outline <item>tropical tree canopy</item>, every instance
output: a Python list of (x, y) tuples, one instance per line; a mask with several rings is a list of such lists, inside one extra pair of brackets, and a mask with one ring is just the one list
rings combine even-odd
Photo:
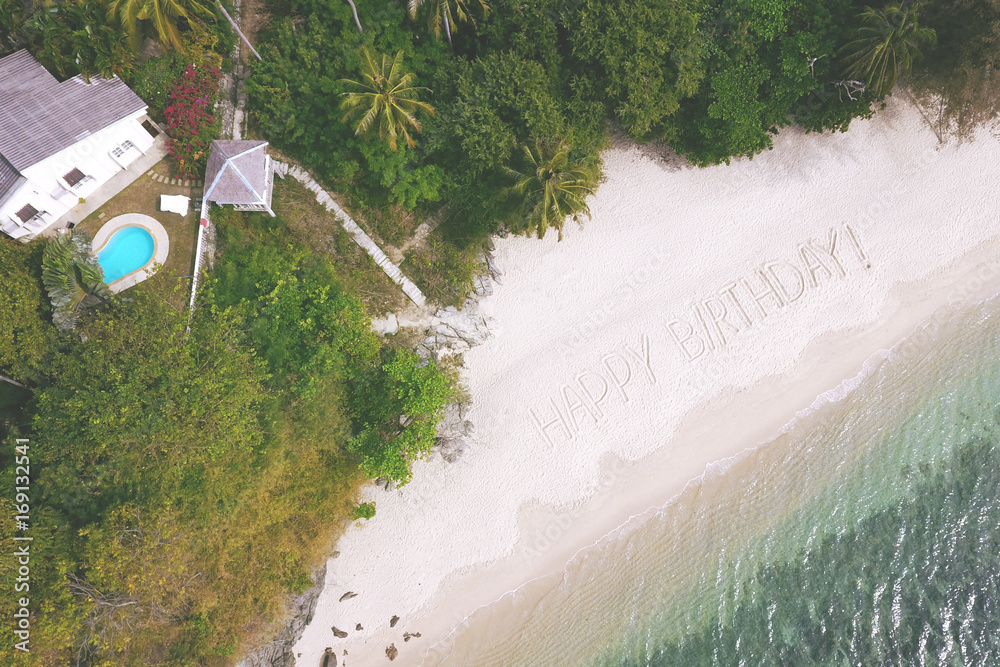
[(104, 280), (103, 271), (91, 254), (91, 238), (83, 232), (75, 231), (70, 234), (57, 236), (45, 246), (42, 263), (42, 279), (53, 306), (53, 322), (58, 328), (66, 330), (73, 328), (82, 308), (110, 299), (112, 295)]
[(433, 115), (435, 109), (429, 104), (418, 100), (419, 92), (427, 89), (412, 86), (416, 77), (411, 73), (404, 72), (402, 63), (403, 51), (398, 51), (392, 60), (383, 54), (378, 65), (367, 48), (363, 48), (362, 82), (345, 79), (340, 81), (354, 90), (343, 93), (340, 108), (345, 112), (342, 121), (354, 123), (356, 135), (364, 136), (370, 134), (377, 125), (379, 139), (387, 141), (393, 151), (398, 150), (398, 140), (401, 136), (408, 147), (416, 146), (409, 130), (420, 132), (421, 125), (415, 114), (420, 111)]
[(918, 15), (926, 3), (904, 3), (891, 4), (883, 9), (866, 8), (858, 17), (862, 23), (854, 39), (841, 48), (847, 67), (844, 74), (851, 78), (864, 80), (866, 86), (880, 96), (889, 94), (900, 76), (905, 78), (910, 75), (913, 62), (922, 56), (920, 48), (936, 44), (936, 32), (932, 29), (919, 27)]
[(513, 184), (504, 191), (515, 203), (514, 212), (509, 221), (511, 232), (527, 234), (535, 233), (542, 239), (550, 226), (558, 230), (560, 240), (565, 219), (571, 216), (580, 224), (580, 214), (591, 215), (585, 198), (594, 193), (600, 181), (600, 161), (594, 157), (572, 160), (569, 145), (561, 142), (553, 147), (537, 140), (533, 146), (523, 145), (515, 154), (512, 166), (504, 167), (504, 173)]
[(21, 19), (22, 11), (21, 3), (16, 0), (0, 0), (0, 54), (4, 53), (9, 47), (13, 47), (15, 43), (16, 31)]
[(980, 126), (989, 126), (995, 131), (1000, 120), (1000, 0), (937, 0), (923, 14), (922, 23), (935, 29), (937, 40), (933, 58), (926, 58), (916, 65), (909, 83), (912, 91), (931, 117), (937, 116), (932, 123), (940, 139), (972, 140)]
[(34, 250), (14, 241), (0, 240), (0, 265), (3, 269), (0, 273), (0, 373), (22, 381), (28, 378), (31, 370), (42, 362), (51, 342), (52, 327), (48, 322), (45, 296), (37, 280)]
[[(443, 28), (450, 43), (452, 34), (457, 30), (456, 22), (469, 23), (475, 28), (476, 22), (469, 8), (469, 3), (464, 0), (409, 0), (409, 14), (411, 18), (415, 18), (420, 7), (427, 3), (428, 9), (428, 30), (439, 39)], [(478, 5), (484, 16), (488, 15), (490, 7), (486, 0), (473, 0), (473, 4)]]
[(167, 49), (174, 49), (183, 52), (183, 47), (178, 26), (178, 19), (184, 19), (193, 24), (200, 18), (212, 20), (214, 15), (209, 5), (197, 0), (112, 0), (108, 4), (108, 17), (116, 16), (135, 46), (141, 36), (141, 21), (150, 21), (159, 42)]
[[(355, 383), (369, 391), (355, 394), (351, 399), (361, 431), (348, 443), (348, 450), (360, 456), (360, 468), (370, 478), (386, 478), (402, 486), (411, 479), (410, 462), (428, 452), (435, 442), (436, 426), (452, 392), (449, 382), (433, 361), (423, 362), (417, 354), (409, 350), (391, 352), (391, 358), (379, 369), (369, 369), (367, 373), (356, 372)], [(373, 395), (380, 397), (377, 401), (366, 400)]]
[(108, 78), (133, 69), (137, 55), (129, 42), (129, 37), (118, 28), (107, 14), (105, 0), (69, 0), (37, 13), (26, 23), (25, 31), (32, 39), (34, 53), (43, 64), (53, 69), (62, 77), (69, 77), (80, 72), (88, 81), (91, 76), (99, 75)]

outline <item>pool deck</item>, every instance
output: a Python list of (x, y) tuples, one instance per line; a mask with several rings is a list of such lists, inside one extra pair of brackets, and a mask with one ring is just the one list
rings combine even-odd
[(101, 250), (113, 234), (124, 227), (137, 226), (146, 229), (154, 239), (154, 251), (151, 260), (142, 267), (109, 284), (109, 289), (114, 293), (120, 292), (146, 279), (155, 273), (158, 267), (165, 263), (169, 253), (169, 237), (164, 227), (155, 219), (144, 214), (121, 214), (103, 225), (93, 238), (92, 247), (95, 255)]

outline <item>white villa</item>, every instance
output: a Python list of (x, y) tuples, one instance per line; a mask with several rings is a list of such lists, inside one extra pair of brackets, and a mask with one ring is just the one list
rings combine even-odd
[[(26, 49), (0, 59), (0, 231), (25, 242), (50, 228), (82, 220), (84, 200), (93, 195), (105, 200), (138, 177), (149, 160), (141, 160), (153, 147), (157, 130), (146, 117), (147, 105), (117, 77), (110, 79), (93, 77), (88, 84), (80, 75), (59, 83)], [(96, 192), (120, 173), (111, 191)]]

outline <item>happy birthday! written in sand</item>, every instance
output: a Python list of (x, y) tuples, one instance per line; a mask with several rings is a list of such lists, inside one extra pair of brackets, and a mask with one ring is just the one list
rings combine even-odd
[[(694, 362), (711, 351), (724, 349), (739, 333), (763, 322), (770, 316), (798, 302), (810, 291), (820, 289), (829, 282), (847, 277), (850, 272), (871, 269), (871, 263), (851, 225), (845, 224), (839, 228), (831, 228), (824, 240), (811, 239), (799, 244), (792, 259), (767, 261), (752, 271), (693, 303), (690, 317), (670, 319), (665, 326), (673, 346), (687, 362)], [(627, 344), (600, 357), (592, 368), (583, 369), (571, 383), (563, 384), (555, 397), (550, 397), (544, 407), (528, 408), (528, 414), (536, 430), (549, 447), (555, 446), (557, 441), (572, 441), (587, 424), (596, 425), (604, 418), (608, 401), (628, 404), (631, 394), (650, 390), (657, 382), (651, 358), (651, 339), (643, 334), (636, 345)]]
[[(688, 319), (674, 319), (667, 324), (667, 330), (687, 361), (693, 361), (703, 356), (707, 351), (724, 348), (732, 337), (764, 320), (770, 315), (798, 301), (810, 290), (820, 288), (830, 280), (846, 277), (850, 268), (871, 269), (871, 263), (852, 228), (845, 223), (842, 229), (830, 228), (827, 239), (821, 242), (814, 239), (799, 244), (797, 254), (791, 261), (783, 260), (766, 262), (750, 274), (725, 285), (714, 294), (698, 301), (692, 307), (692, 317)], [(853, 262), (845, 255), (852, 255)]]

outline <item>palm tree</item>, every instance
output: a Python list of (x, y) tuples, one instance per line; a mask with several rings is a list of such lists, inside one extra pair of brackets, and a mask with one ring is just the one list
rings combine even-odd
[(921, 57), (920, 47), (937, 43), (935, 30), (919, 27), (918, 16), (925, 3), (902, 3), (888, 4), (884, 9), (876, 10), (868, 6), (858, 17), (863, 25), (858, 29), (855, 39), (842, 47), (841, 51), (845, 53), (846, 76), (864, 80), (867, 88), (879, 96), (889, 95), (899, 76), (905, 78), (910, 75), (912, 63)]
[(433, 115), (435, 111), (431, 105), (418, 100), (419, 92), (426, 89), (411, 86), (416, 77), (411, 73), (404, 73), (402, 65), (403, 50), (399, 51), (390, 62), (389, 55), (382, 55), (379, 67), (367, 48), (363, 48), (363, 83), (345, 79), (340, 81), (355, 89), (342, 94), (341, 110), (346, 112), (342, 122), (355, 122), (355, 135), (368, 135), (377, 124), (379, 138), (387, 141), (394, 152), (398, 147), (397, 138), (402, 137), (409, 148), (416, 144), (410, 134), (410, 129), (419, 132), (422, 126), (415, 116), (418, 110)]
[(569, 215), (580, 224), (580, 214), (591, 215), (585, 198), (594, 193), (601, 179), (598, 158), (571, 160), (569, 146), (564, 142), (551, 147), (537, 140), (533, 147), (524, 144), (516, 155), (513, 166), (504, 168), (504, 174), (514, 183), (504, 191), (515, 203), (514, 213), (509, 224), (511, 232), (527, 234), (535, 232), (542, 239), (550, 226), (558, 230), (561, 241), (564, 221)]
[[(452, 33), (457, 29), (456, 20), (463, 23), (470, 22), (474, 28), (476, 24), (475, 19), (469, 10), (469, 6), (466, 0), (409, 0), (409, 14), (411, 18), (416, 18), (417, 12), (422, 5), (428, 3), (428, 28), (433, 35), (439, 38), (443, 27), (450, 45), (452, 40)], [(480, 7), (484, 16), (488, 15), (490, 7), (486, 0), (474, 0)]]
[(199, 17), (209, 20), (213, 19), (214, 15), (210, 7), (199, 0), (111, 0), (108, 4), (108, 17), (117, 16), (121, 24), (132, 40), (134, 45), (138, 44), (140, 33), (139, 21), (151, 21), (160, 43), (167, 49), (173, 48), (183, 53), (183, 46), (177, 24), (178, 19), (185, 19), (194, 25)]
[(73, 328), (82, 308), (96, 304), (111, 298), (110, 290), (104, 281), (103, 271), (92, 256), (90, 236), (82, 232), (75, 231), (68, 235), (60, 235), (50, 241), (43, 250), (42, 279), (53, 306), (53, 323), (59, 328), (65, 330)]

